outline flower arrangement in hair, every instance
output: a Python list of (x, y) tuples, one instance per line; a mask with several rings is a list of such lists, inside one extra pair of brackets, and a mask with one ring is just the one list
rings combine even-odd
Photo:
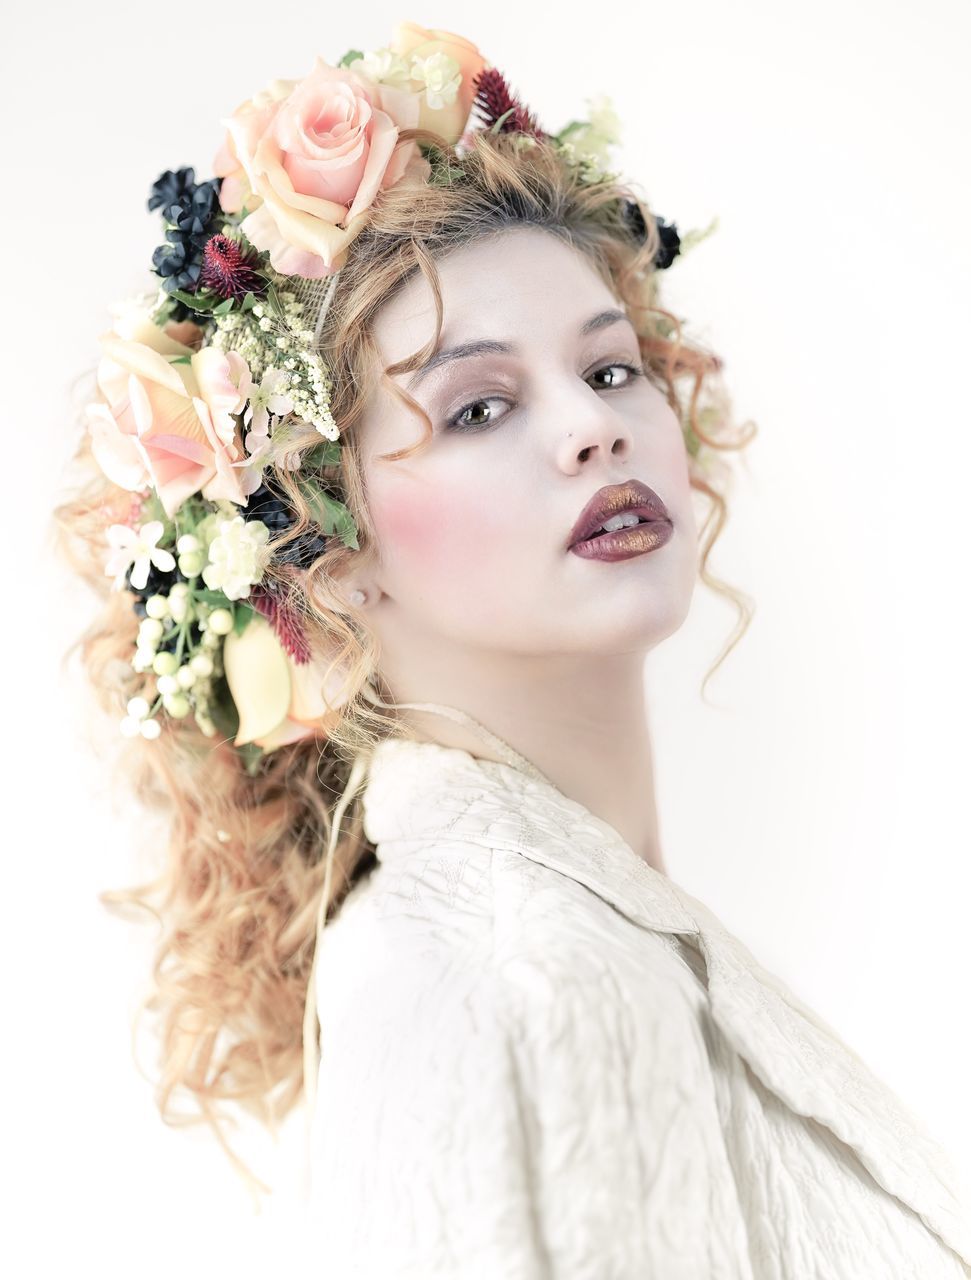
[[(105, 530), (106, 568), (116, 591), (128, 591), (140, 621), (131, 665), (145, 685), (128, 698), (121, 732), (153, 739), (162, 731), (161, 715), (178, 720), (191, 715), (205, 736), (230, 736), (251, 770), (263, 753), (327, 729), (345, 697), (333, 662), (312, 652), (287, 571), (306, 569), (333, 537), (356, 549), (357, 527), (336, 486), (320, 483), (320, 473), (340, 468), (339, 430), (330, 410), (331, 379), (300, 293), (307, 283), (336, 276), (381, 193), (401, 184), (451, 181), (473, 129), (552, 139), (569, 161), (596, 178), (616, 137), (616, 118), (606, 97), (593, 101), (589, 121), (572, 121), (557, 135), (546, 134), (472, 43), (457, 34), (401, 22), (388, 45), (366, 54), (352, 49), (333, 66), (320, 57), (301, 80), (273, 80), (229, 115), (210, 179), (197, 183), (192, 167), (166, 171), (153, 183), (147, 207), (162, 214), (165, 239), (152, 256), (157, 292), (114, 308), (114, 325), (102, 336), (97, 399), (85, 409), (92, 451), (107, 480), (132, 498)], [(295, 531), (296, 516), (266, 470), (270, 463), (294, 471), (315, 523)], [(660, 222), (661, 252), (671, 260), (681, 247), (676, 230)], [(632, 224), (645, 234), (643, 215), (631, 204)]]

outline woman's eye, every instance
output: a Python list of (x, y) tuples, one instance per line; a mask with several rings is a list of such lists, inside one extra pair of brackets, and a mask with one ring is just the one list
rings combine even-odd
[(623, 370), (627, 376), (622, 382), (617, 382), (613, 377), (605, 389), (611, 389), (615, 387), (626, 385), (639, 377), (646, 376), (641, 368), (630, 364), (617, 362), (603, 366), (589, 376), (594, 377), (599, 374), (606, 373), (611, 373), (616, 370)]
[(480, 411), (483, 407), (488, 408), (493, 401), (501, 401), (501, 397), (487, 397), (474, 400), (465, 405), (461, 410), (448, 421), (447, 427), (458, 430), (476, 430), (491, 425), (493, 420), (490, 412), (489, 417), (471, 420), (465, 416), (475, 411)]
[[(494, 401), (504, 402), (504, 397), (481, 397), (469, 402), (447, 421), (446, 428), (461, 431), (481, 430), (494, 424), (494, 418), (489, 407)], [(612, 362), (593, 371), (588, 377), (594, 378), (602, 374), (611, 374), (610, 380), (605, 384), (601, 383), (597, 389), (612, 390), (625, 386), (637, 379), (646, 376), (644, 370), (634, 365), (622, 362)], [(626, 376), (619, 382), (614, 371), (622, 370)], [(483, 408), (488, 416), (481, 416)]]

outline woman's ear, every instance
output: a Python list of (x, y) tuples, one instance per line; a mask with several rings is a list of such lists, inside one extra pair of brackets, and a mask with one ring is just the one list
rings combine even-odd
[(347, 566), (343, 572), (336, 575), (314, 575), (306, 584), (306, 589), (314, 604), (322, 610), (345, 611), (348, 604), (359, 609), (375, 597), (368, 583), (362, 580), (363, 566), (356, 564), (352, 566)]

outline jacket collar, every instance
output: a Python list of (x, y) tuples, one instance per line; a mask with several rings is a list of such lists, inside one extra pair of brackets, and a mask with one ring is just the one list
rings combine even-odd
[(706, 906), (638, 856), (613, 827), (553, 786), (510, 765), (480, 759), (461, 749), (402, 739), (385, 739), (372, 751), (363, 799), (364, 832), (382, 863), (434, 842), (463, 842), (516, 852), (587, 887), (640, 928), (687, 936), (705, 960), (711, 1014), (725, 1036), (765, 1085), (797, 1113), (814, 1118), (854, 1151), (882, 1188), (911, 1207), (940, 1239), (971, 1266), (971, 1219), (962, 1203), (964, 1192), (949, 1154), (925, 1133), (916, 1118), (828, 1024), (755, 959)]

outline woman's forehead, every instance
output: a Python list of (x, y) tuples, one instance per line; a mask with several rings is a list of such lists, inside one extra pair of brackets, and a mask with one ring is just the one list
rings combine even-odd
[[(436, 262), (443, 302), (442, 347), (483, 339), (505, 339), (525, 348), (554, 339), (559, 334), (575, 336), (584, 320), (599, 307), (617, 307), (617, 300), (590, 261), (577, 249), (539, 228), (523, 227), (461, 247)], [(377, 314), (373, 336), (387, 365), (406, 358), (436, 334), (436, 314), (433, 292), (423, 275), (417, 274)]]

